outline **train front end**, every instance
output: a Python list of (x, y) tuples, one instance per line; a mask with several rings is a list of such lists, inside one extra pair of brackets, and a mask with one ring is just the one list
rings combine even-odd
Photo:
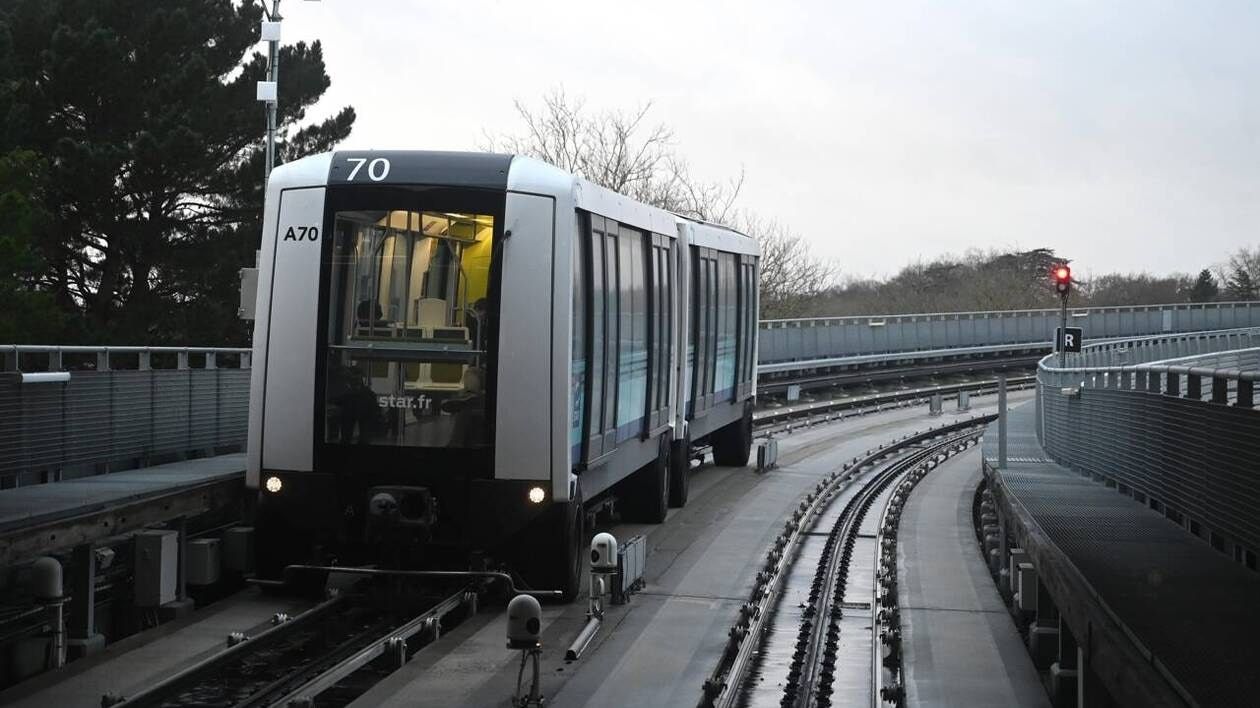
[(255, 333), (247, 480), (259, 493), (255, 516), (256, 566), (259, 578), (281, 581), (290, 565), (371, 565), (378, 568), (465, 568), (476, 563), (509, 563), (538, 589), (562, 589), (570, 570), (557, 557), (573, 515), (565, 475), (553, 480), (551, 396), (553, 357), (551, 278), (554, 253), (554, 198), (510, 191), (511, 157), (485, 154), (414, 152), (341, 152), (304, 159), (276, 170), (268, 187)]

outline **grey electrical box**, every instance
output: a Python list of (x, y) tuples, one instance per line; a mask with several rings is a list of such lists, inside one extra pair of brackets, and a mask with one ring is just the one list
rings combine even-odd
[(777, 466), (778, 446), (778, 439), (768, 438), (757, 445), (757, 471), (766, 471)]
[(222, 545), (223, 567), (228, 570), (243, 573), (247, 573), (253, 571), (253, 527), (231, 527), (223, 534)]
[(219, 581), (221, 573), (221, 541), (217, 539), (198, 539), (189, 542), (187, 550), (186, 579), (187, 583), (194, 585), (210, 585)]
[(943, 404), (943, 398), (942, 394), (936, 393), (931, 396), (929, 400), (929, 414), (933, 416), (938, 416), (942, 414)]
[(255, 316), (258, 280), (258, 268), (241, 268), (239, 272), (240, 278), (240, 301), (238, 309), (238, 318), (245, 320), (254, 320)]
[(965, 411), (970, 410), (970, 392), (962, 391), (958, 393), (957, 408), (960, 411)]
[(140, 607), (157, 607), (176, 600), (178, 564), (179, 533), (173, 530), (149, 530), (137, 533), (135, 537), (135, 573), (134, 592), (135, 604)]
[(623, 604), (627, 602), (631, 593), (643, 587), (643, 575), (645, 568), (646, 550), (645, 537), (641, 535), (636, 535), (618, 546), (618, 569), (613, 581), (612, 600), (614, 604)]

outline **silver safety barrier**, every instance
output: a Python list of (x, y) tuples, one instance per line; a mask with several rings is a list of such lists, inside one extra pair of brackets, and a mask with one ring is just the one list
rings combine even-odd
[(0, 345), (0, 489), (146, 466), (188, 457), (242, 451), (247, 433), (250, 368), (249, 348), (119, 347)]
[[(821, 360), (832, 358), (956, 348), (1007, 347), (1017, 344), (1051, 344), (1060, 316), (1058, 308), (1027, 310), (810, 318), (760, 321), (758, 355), (760, 364)], [(1260, 326), (1260, 302), (1226, 302), (1119, 307), (1077, 308), (1069, 311), (1070, 326), (1082, 326), (1087, 337), (1094, 339), (1166, 334)]]
[(1254, 568), (1260, 547), (1260, 517), (1253, 512), (1260, 501), (1260, 478), (1255, 474), (1260, 445), (1260, 414), (1254, 394), (1255, 383), (1260, 377), (1260, 328), (1151, 337), (1086, 346), (1081, 353), (1069, 354), (1064, 368), (1059, 368), (1056, 354), (1041, 360), (1037, 372), (1036, 431), (1044, 449), (1055, 461), (1117, 489), (1181, 525), (1239, 561)]

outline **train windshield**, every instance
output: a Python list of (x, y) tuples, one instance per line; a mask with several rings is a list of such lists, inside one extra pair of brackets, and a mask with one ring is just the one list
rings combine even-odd
[(334, 217), (334, 251), (332, 256), (325, 417), (325, 442), (413, 447), (469, 448), (489, 445), (486, 387), (492, 326), (489, 303), (494, 217), (482, 214), (430, 211), (338, 211)]

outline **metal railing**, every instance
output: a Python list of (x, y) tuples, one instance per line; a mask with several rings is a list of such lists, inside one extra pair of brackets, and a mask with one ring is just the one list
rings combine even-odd
[[(1026, 310), (812, 318), (785, 320), (762, 320), (759, 333), (759, 360), (761, 364), (935, 349), (1050, 343), (1060, 319), (1057, 309)], [(1071, 325), (1083, 327), (1088, 338), (1098, 339), (1260, 326), (1260, 302), (1230, 302), (1071, 309)]]
[(1209, 541), (1215, 547), (1254, 568), (1260, 545), (1260, 481), (1255, 462), (1260, 459), (1260, 411), (1255, 408), (1254, 385), (1260, 374), (1260, 328), (1108, 342), (1092, 346), (1069, 358), (1067, 367), (1058, 368), (1056, 354), (1044, 358), (1038, 366), (1037, 435), (1047, 453), (1060, 464), (1089, 475), (1129, 495)]
[(238, 451), (244, 449), (249, 405), (250, 349), (223, 348), (3, 346), (0, 355), (0, 489), (150, 465), (187, 457)]
[(1254, 382), (1260, 378), (1260, 327), (1171, 336), (1111, 341), (1085, 347), (1082, 352), (1068, 355), (1066, 368), (1057, 367), (1054, 355), (1043, 358), (1038, 367), (1038, 382), (1060, 387), (1084, 387), (1160, 393), (1196, 400), (1206, 399), (1213, 403), (1250, 408), (1255, 405)]

